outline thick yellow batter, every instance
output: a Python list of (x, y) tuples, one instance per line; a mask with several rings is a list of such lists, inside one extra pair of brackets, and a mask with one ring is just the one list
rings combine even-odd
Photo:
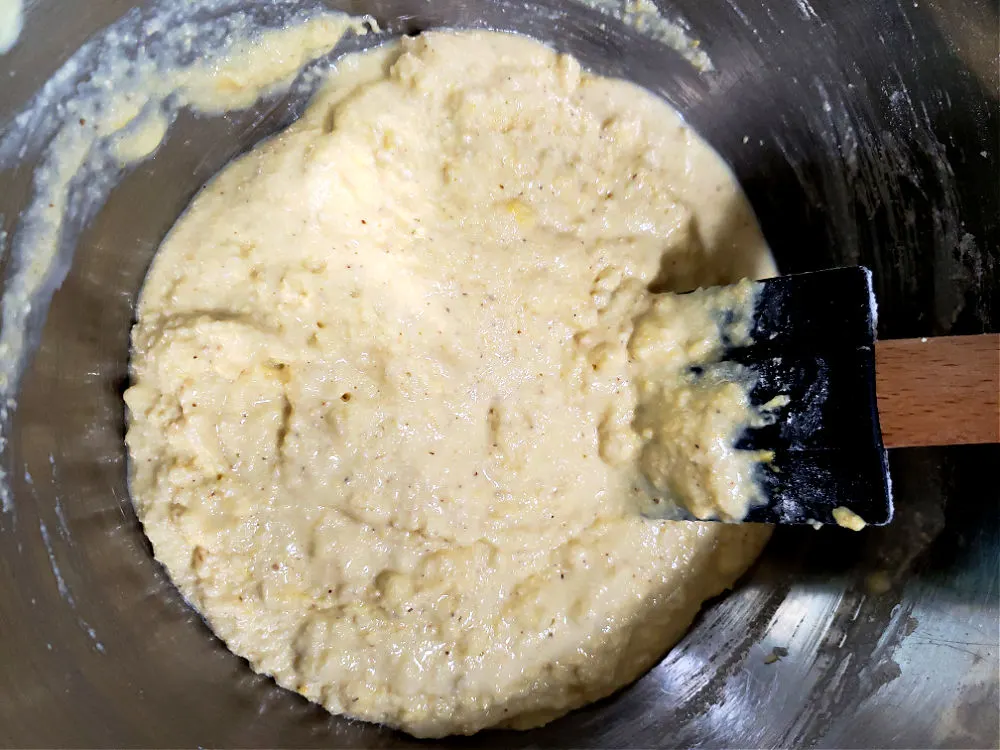
[(704, 600), (727, 588), (757, 555), (768, 534), (764, 527), (652, 521), (640, 511), (662, 497), (680, 495), (703, 515), (737, 516), (752, 498), (748, 457), (732, 450), (731, 438), (749, 412), (739, 387), (692, 382), (687, 366), (718, 357), (717, 309), (741, 304), (740, 296), (653, 297), (647, 287), (682, 289), (769, 272), (769, 260), (746, 204), (725, 167), (665, 104), (630, 84), (582, 74), (576, 62), (527, 39), (483, 33), (432, 33), (344, 63), (302, 121), (230, 165), (199, 195), (163, 244), (144, 288), (134, 335), (133, 385), (127, 392), (133, 497), (158, 559), (219, 635), (257, 669), (335, 712), (398, 726), (417, 735), (467, 734), (492, 724), (531, 727), (609, 693), (649, 668), (683, 632)]

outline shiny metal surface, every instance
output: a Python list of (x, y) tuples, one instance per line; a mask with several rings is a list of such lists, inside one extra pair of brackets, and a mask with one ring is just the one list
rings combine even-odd
[[(668, 17), (684, 17), (715, 63), (715, 74), (699, 76), (667, 49), (590, 10), (565, 1), (357, 0), (340, 6), (373, 14), (393, 33), (440, 26), (488, 26), (526, 32), (575, 53), (599, 72), (625, 76), (667, 97), (735, 167), (782, 268), (788, 272), (861, 261), (874, 268), (884, 337), (996, 331), (1000, 221), (997, 6), (994, 2), (905, 0), (695, 0), (660, 3)], [(182, 601), (151, 557), (127, 497), (121, 392), (127, 376), (128, 332), (136, 295), (154, 248), (196, 189), (231, 157), (289, 121), (303, 102), (280, 99), (222, 119), (181, 118), (157, 157), (128, 174), (93, 220), (78, 234), (72, 270), (51, 301), (37, 351), (21, 386), (2, 462), (14, 492), (14, 512), (0, 515), (0, 743), (11, 746), (405, 747), (419, 744), (400, 734), (335, 718), (250, 672), (244, 662), (226, 651)], [(898, 516), (891, 526), (855, 534), (840, 530), (782, 529), (735, 593), (713, 603), (679, 647), (651, 672), (616, 696), (530, 733), (491, 732), (447, 744), (476, 746), (673, 747), (997, 747), (999, 743), (1000, 499), (995, 479), (1000, 446), (900, 451), (891, 456)], [(0, 63), (0, 124), (6, 121), (86, 37), (130, 10), (126, 0), (38, 1), (28, 8), (24, 37)], [(31, 163), (0, 171), (1, 226), (11, 233), (30, 190)]]

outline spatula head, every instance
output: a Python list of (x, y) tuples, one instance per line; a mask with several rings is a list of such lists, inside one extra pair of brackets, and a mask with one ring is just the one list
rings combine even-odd
[(869, 269), (854, 267), (785, 276), (760, 282), (756, 286), (754, 323), (751, 344), (729, 349), (725, 358), (749, 368), (756, 377), (750, 396), (755, 404), (763, 405), (778, 397), (787, 403), (775, 411), (773, 424), (748, 429), (737, 447), (774, 452), (774, 461), (760, 465), (757, 479), (767, 504), (751, 508), (745, 520), (785, 524), (827, 524), (856, 525), (859, 518), (869, 525), (883, 525), (892, 519), (893, 507), (886, 452), (882, 442), (876, 402), (874, 348), (877, 313)]

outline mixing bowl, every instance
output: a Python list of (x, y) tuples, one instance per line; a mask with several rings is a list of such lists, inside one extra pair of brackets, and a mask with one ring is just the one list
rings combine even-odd
[[(443, 26), (500, 28), (529, 34), (571, 52), (597, 72), (629, 78), (665, 97), (717, 148), (741, 180), (782, 270), (789, 272), (860, 262), (873, 268), (880, 305), (880, 336), (902, 337), (996, 331), (1000, 205), (997, 3), (972, 0), (689, 0), (658, 3), (663, 16), (684, 25), (714, 66), (699, 73), (671, 48), (609, 15), (612, 0), (585, 5), (567, 0), (347, 0), (336, 7), (373, 15), (389, 35)], [(336, 718), (257, 675), (222, 646), (170, 585), (140, 531), (127, 491), (121, 393), (128, 377), (128, 335), (138, 289), (156, 246), (196, 190), (229, 159), (292, 120), (305, 103), (302, 95), (272, 97), (251, 109), (218, 117), (181, 116), (154, 158), (115, 176), (117, 187), (76, 184), (102, 197), (64, 237), (61, 285), (50, 298), (36, 299), (28, 325), (33, 352), (5, 415), (3, 465), (9, 495), (0, 525), (0, 742), (14, 746), (402, 747), (419, 744), (400, 733)], [(481, 746), (998, 747), (999, 516), (996, 477), (1000, 447), (902, 450), (890, 456), (898, 513), (891, 526), (855, 533), (838, 529), (780, 528), (760, 561), (731, 594), (711, 603), (679, 646), (639, 681), (612, 697), (529, 733), (493, 732), (447, 743)], [(36, 1), (27, 5), (21, 39), (0, 62), (0, 127), (9, 120), (86, 39), (110, 23), (132, 24), (150, 9), (124, 0)], [(38, 153), (0, 150), (0, 210), (6, 279), (22, 261), (9, 252), (31, 193)], [(308, 2), (242, 2), (273, 24), (277, 10)], [(384, 37), (348, 43), (356, 49)]]

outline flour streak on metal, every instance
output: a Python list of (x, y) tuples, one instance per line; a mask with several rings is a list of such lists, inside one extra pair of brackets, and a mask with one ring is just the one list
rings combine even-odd
[(42, 521), (39, 521), (39, 530), (49, 558), (51, 570), (55, 579), (59, 593), (66, 601), (69, 605), (75, 608), (75, 601), (63, 577), (59, 566), (57, 562), (52, 544), (46, 524)]
[(794, 0), (796, 6), (805, 20), (818, 20), (818, 16), (813, 8), (807, 0)]

